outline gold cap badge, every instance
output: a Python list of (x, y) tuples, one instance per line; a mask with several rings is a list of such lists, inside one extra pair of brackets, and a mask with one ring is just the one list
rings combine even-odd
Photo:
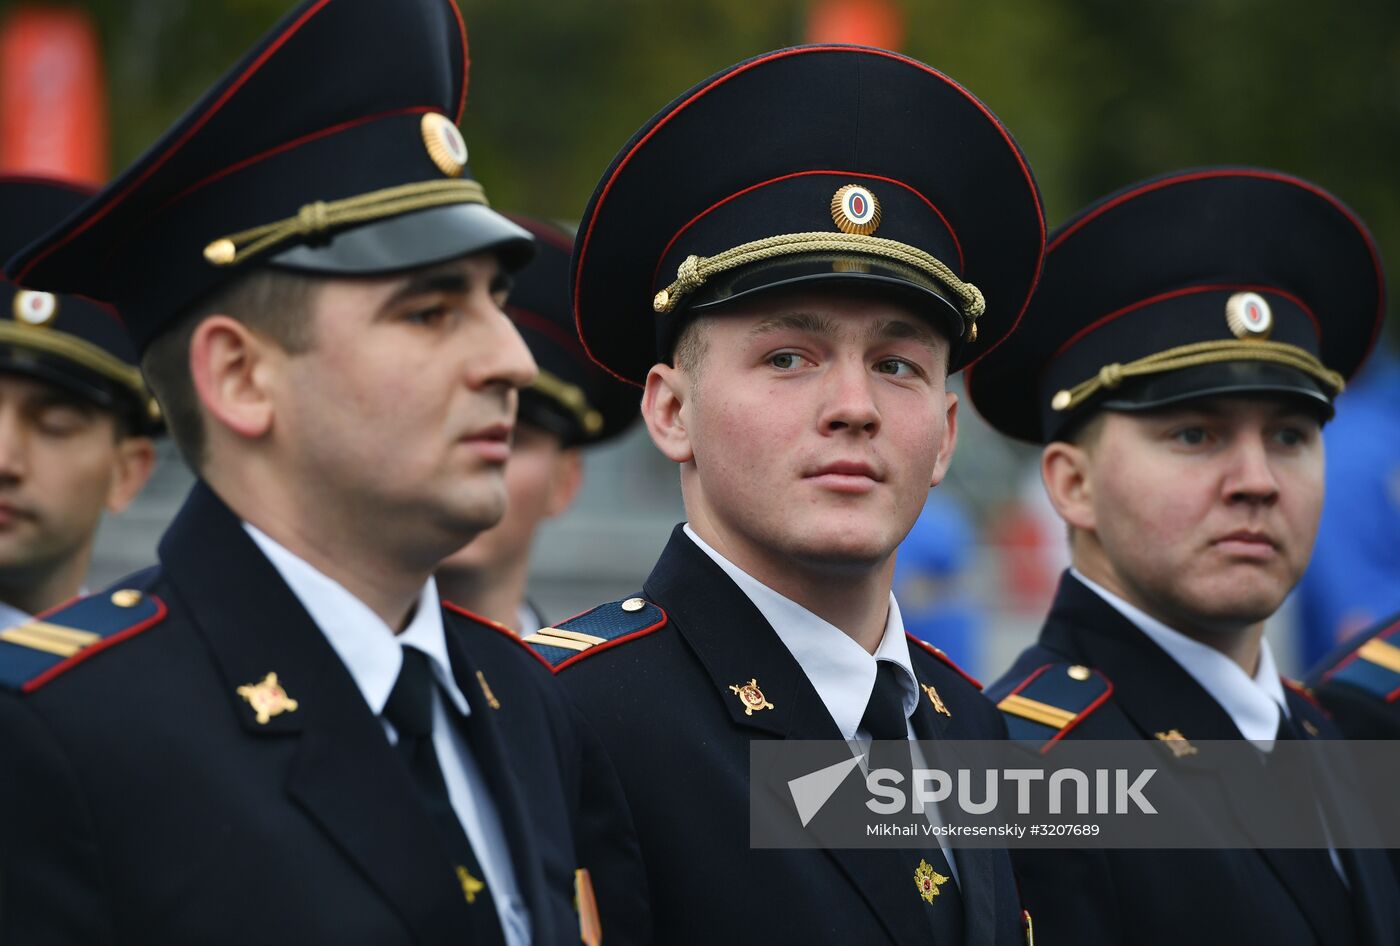
[(269, 672), (260, 683), (238, 686), (236, 693), (247, 701), (255, 712), (257, 722), (261, 725), (265, 725), (274, 717), (286, 712), (295, 712), (298, 708), (298, 702), (290, 697), (279, 683), (276, 672)]
[(13, 315), (15, 319), (27, 325), (35, 327), (45, 326), (53, 320), (57, 311), (57, 301), (54, 295), (44, 292), (21, 290), (15, 294), (13, 301)]
[(849, 234), (868, 235), (874, 233), (881, 223), (881, 208), (878, 200), (870, 190), (862, 186), (854, 184), (847, 184), (838, 189), (833, 196), (830, 207), (833, 220), (839, 230)]
[(467, 163), (468, 152), (464, 139), (454, 123), (442, 114), (434, 112), (425, 113), (421, 122), (421, 131), (424, 143), (430, 158), (444, 175), (454, 178), (460, 176)]
[(1231, 295), (1226, 304), (1226, 318), (1227, 324), (1233, 334), (1239, 339), (1267, 339), (1272, 331), (1272, 313), (1268, 302), (1259, 294), (1252, 292), (1242, 292)]
[(730, 686), (731, 691), (737, 695), (745, 708), (745, 716), (751, 716), (756, 710), (773, 709), (774, 705), (767, 700), (754, 678), (746, 684)]
[(915, 882), (921, 896), (927, 903), (932, 903), (941, 893), (939, 887), (948, 882), (949, 878), (935, 871), (927, 861), (921, 859), (914, 876)]

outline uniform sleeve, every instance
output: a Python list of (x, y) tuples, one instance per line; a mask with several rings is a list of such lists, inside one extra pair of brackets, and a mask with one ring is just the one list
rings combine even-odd
[(0, 692), (0, 874), (0, 944), (31, 946), (111, 945), (115, 940), (91, 817), (73, 769), (45, 725), (18, 696)]
[(581, 773), (577, 811), (575, 818), (576, 846), (582, 866), (589, 871), (596, 895), (604, 942), (609, 946), (644, 946), (653, 942), (647, 876), (629, 807), (612, 763), (599, 737), (570, 703), (571, 711), (579, 739)]

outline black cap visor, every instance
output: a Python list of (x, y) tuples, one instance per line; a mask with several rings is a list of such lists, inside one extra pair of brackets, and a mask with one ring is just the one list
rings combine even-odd
[(813, 289), (831, 289), (847, 294), (866, 295), (892, 300), (905, 305), (934, 324), (948, 338), (953, 349), (958, 348), (963, 331), (963, 319), (958, 305), (934, 278), (916, 269), (894, 261), (862, 254), (806, 253), (796, 256), (763, 261), (712, 276), (682, 303), (684, 312), (700, 314), (732, 303), (782, 291), (792, 292)]
[(298, 245), (270, 257), (269, 265), (308, 273), (349, 277), (385, 274), (420, 268), (487, 251), (496, 252), (508, 273), (520, 269), (534, 254), (533, 238), (529, 232), (483, 204), (461, 203), (418, 211), (363, 225), (337, 233), (324, 243)]
[(1330, 419), (1334, 411), (1331, 398), (1317, 379), (1288, 366), (1266, 362), (1235, 361), (1191, 367), (1136, 379), (1111, 393), (1098, 404), (1103, 409), (1129, 412), (1146, 411), (1208, 397), (1255, 394), (1288, 396), (1301, 399), (1320, 412), (1322, 419)]
[(103, 409), (129, 418), (135, 431), (141, 433), (156, 433), (161, 427), (160, 423), (149, 416), (146, 405), (135, 393), (113, 381), (63, 359), (14, 345), (2, 345), (0, 349), (0, 374), (17, 374), (55, 386), (80, 397)]

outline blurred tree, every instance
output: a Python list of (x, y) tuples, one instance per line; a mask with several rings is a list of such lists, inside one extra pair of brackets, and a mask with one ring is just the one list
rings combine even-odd
[[(1049, 0), (898, 0), (908, 52), (950, 74), (989, 104), (1016, 134), (1038, 174), (1052, 226), (1091, 199), (1140, 177), (1197, 164), (1246, 163), (1277, 167), (1316, 180), (1346, 200), (1369, 222), (1387, 256), (1400, 259), (1400, 195), (1392, 165), (1400, 149), (1400, 5), (1384, 0), (1329, 5), (1303, 0)], [(497, 205), (544, 216), (576, 218), (613, 153), (650, 114), (703, 77), (743, 57), (802, 40), (810, 8), (804, 0), (461, 0), (473, 51), (471, 90), (464, 126), (475, 166)], [(114, 168), (128, 163), (292, 3), (287, 0), (86, 0), (100, 28), (110, 73)], [(26, 0), (58, 6), (64, 0)]]

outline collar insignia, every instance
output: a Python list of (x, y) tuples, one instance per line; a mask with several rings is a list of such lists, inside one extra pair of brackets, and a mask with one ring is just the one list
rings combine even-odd
[(926, 860), (921, 859), (919, 865), (914, 874), (914, 879), (920, 894), (924, 901), (931, 904), (941, 893), (939, 887), (948, 882), (949, 878), (935, 871)]
[(238, 686), (236, 693), (247, 701), (255, 712), (257, 722), (261, 725), (266, 725), (271, 719), (285, 712), (295, 712), (299, 707), (298, 701), (291, 699), (279, 683), (276, 672), (269, 672), (260, 683)]
[(1174, 728), (1168, 731), (1155, 733), (1156, 738), (1164, 742), (1176, 758), (1181, 758), (1197, 754), (1198, 750), (1186, 738), (1178, 729)]
[(935, 687), (931, 685), (920, 683), (921, 687), (928, 697), (936, 711), (941, 714), (950, 717), (952, 715), (942, 700)]
[(728, 688), (738, 696), (745, 709), (745, 716), (752, 716), (755, 711), (775, 708), (773, 704), (767, 700), (754, 677), (747, 684), (737, 685), (732, 685)]

